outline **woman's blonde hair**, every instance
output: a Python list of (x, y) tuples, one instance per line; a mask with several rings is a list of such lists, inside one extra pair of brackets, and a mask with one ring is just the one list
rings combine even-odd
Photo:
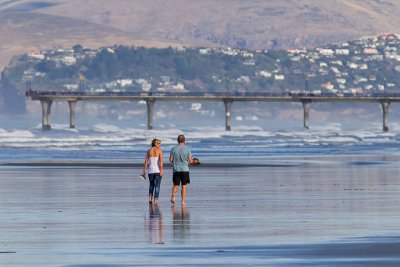
[(157, 142), (162, 142), (158, 139), (153, 139), (151, 143), (151, 147), (155, 147), (155, 146)]

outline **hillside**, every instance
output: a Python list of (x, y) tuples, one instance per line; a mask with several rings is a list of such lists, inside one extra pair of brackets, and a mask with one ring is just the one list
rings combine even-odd
[(252, 0), (248, 1), (234, 0), (206, 0), (202, 1), (172, 0), (154, 0), (150, 1), (136, 0), (121, 0), (117, 1), (97, 0), (82, 1), (76, 0), (70, 1), (41, 10), (37, 12), (83, 20), (102, 25), (106, 25), (125, 32), (132, 33), (142, 39), (157, 39), (191, 43), (195, 45), (201, 41), (209, 41), (214, 43), (249, 49), (278, 48), (285, 47), (318, 45), (357, 38), (362, 36), (378, 34), (385, 32), (397, 32), (400, 25), (398, 18), (400, 10), (400, 3), (395, 0), (378, 1), (374, 0), (336, 0), (324, 1), (316, 0), (306, 1), (298, 0), (268, 1)]
[(69, 0), (62, 4), (56, 5), (36, 12), (44, 13), (78, 19), (110, 27), (139, 36), (143, 39), (159, 39), (190, 43), (194, 45), (198, 42), (203, 41), (249, 49), (275, 48), (299, 46), (318, 45), (358, 38), (362, 36), (379, 34), (383, 32), (395, 32), (399, 29), (400, 23), (398, 16), (400, 9), (399, 1), (393, 0), (337, 0), (323, 1), (317, 0), (305, 1), (301, 0), (269, 1), (252, 0), (248, 1), (232, 0), (208, 0), (198, 1), (176, 0), (154, 0), (150, 1), (136, 0), (121, 0), (117, 1), (97, 0), (89, 0), (84, 2), (77, 0)]
[(31, 49), (46, 49), (63, 46), (68, 47), (79, 42), (88, 47), (97, 47), (114, 44), (139, 45), (162, 47), (169, 45), (203, 46), (222, 45), (250, 49), (314, 46), (353, 39), (385, 32), (397, 32), (400, 27), (398, 16), (400, 12), (400, 4), (395, 0), (333, 0), (327, 1), (311, 0), (306, 2), (299, 0), (272, 1), (250, 0), (246, 1), (234, 0), (205, 0), (201, 1), (175, 0), (118, 0), (114, 1), (102, 0), (70, 0), (66, 1), (54, 0), (33, 1), (29, 0), (0, 1), (0, 68), (4, 67), (14, 54), (19, 54)]
[(400, 34), (385, 34), (378, 36), (310, 49), (265, 50), (258, 52), (227, 48), (167, 48), (161, 49), (121, 46), (105, 47), (92, 50), (76, 44), (72, 49), (60, 49), (33, 52), (14, 58), (13, 62), (3, 73), (3, 79), (6, 80), (22, 94), (25, 90), (25, 81), (29, 81), (31, 90), (52, 90), (137, 92), (191, 92), (224, 93), (228, 91), (234, 94), (257, 92), (301, 92), (345, 94), (366, 94), (397, 91), (400, 80)]

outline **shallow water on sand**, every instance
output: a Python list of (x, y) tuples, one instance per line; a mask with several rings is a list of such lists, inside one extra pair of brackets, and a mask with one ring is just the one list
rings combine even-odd
[(191, 168), (191, 183), (188, 187), (186, 205), (182, 206), (178, 197), (174, 207), (169, 202), (171, 186), (171, 169), (168, 165), (162, 181), (159, 204), (156, 208), (147, 203), (148, 182), (139, 180), (137, 176), (141, 169), (140, 164), (131, 166), (109, 165), (105, 167), (91, 165), (79, 166), (61, 164), (26, 166), (0, 165), (0, 198), (2, 205), (0, 212), (0, 266), (163, 266), (167, 265), (256, 266), (378, 266), (399, 266), (400, 201), (399, 156), (338, 156), (334, 157), (317, 157), (267, 158), (260, 160), (236, 159), (232, 162), (203, 161), (202, 165)]

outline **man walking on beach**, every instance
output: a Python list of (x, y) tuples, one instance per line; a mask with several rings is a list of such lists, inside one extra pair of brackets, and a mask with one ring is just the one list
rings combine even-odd
[(175, 195), (179, 189), (179, 185), (182, 185), (181, 189), (182, 205), (186, 204), (185, 203), (186, 189), (187, 191), (186, 184), (190, 183), (189, 170), (189, 164), (194, 164), (198, 163), (198, 159), (192, 159), (191, 150), (185, 144), (185, 135), (179, 135), (177, 139), (178, 145), (174, 146), (171, 150), (169, 160), (173, 165), (173, 183), (171, 199), (171, 203), (175, 205)]

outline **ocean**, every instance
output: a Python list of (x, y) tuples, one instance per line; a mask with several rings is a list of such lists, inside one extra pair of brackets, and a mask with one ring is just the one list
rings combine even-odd
[(162, 148), (167, 151), (176, 144), (176, 138), (178, 134), (186, 134), (187, 142), (192, 149), (195, 156), (206, 160), (249, 157), (271, 157), (311, 155), (393, 154), (397, 154), (400, 141), (400, 124), (391, 124), (391, 132), (383, 133), (377, 124), (368, 125), (361, 129), (353, 130), (342, 130), (339, 124), (331, 124), (321, 127), (315, 127), (310, 130), (281, 130), (269, 131), (257, 126), (239, 126), (228, 132), (222, 127), (191, 127), (184, 129), (162, 129), (152, 130), (131, 128), (99, 123), (88, 127), (80, 127), (76, 129), (70, 129), (68, 125), (54, 124), (51, 131), (42, 131), (41, 125), (30, 126), (23, 129), (12, 127), (0, 128), (0, 148), (2, 152), (0, 156), (0, 161), (51, 160), (61, 159), (70, 160), (92, 160), (99, 159), (110, 161), (141, 162), (153, 138), (158, 138), (162, 140)]

